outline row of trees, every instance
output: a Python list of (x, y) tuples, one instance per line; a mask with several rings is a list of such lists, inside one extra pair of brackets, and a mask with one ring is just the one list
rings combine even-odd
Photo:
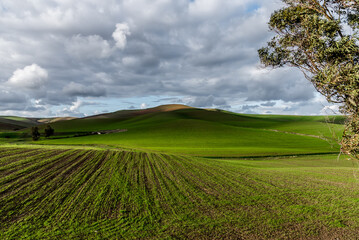
[[(41, 135), (39, 131), (38, 127), (34, 126), (36, 127), (32, 127), (31, 132), (32, 138), (35, 142), (36, 141), (40, 139), (40, 135)], [(44, 130), (44, 134), (46, 138), (50, 137), (50, 136), (54, 135), (54, 129), (49, 125), (48, 124)]]
[(267, 46), (258, 50), (260, 60), (265, 66), (278, 67), (289, 66), (299, 68), (319, 92), (326, 97), (328, 101), (341, 104), (341, 112), (348, 116), (341, 144), (343, 152), (359, 158), (359, 0), (282, 0), (286, 6), (272, 14), (269, 23), (269, 28), (276, 33), (275, 37), (269, 42)]

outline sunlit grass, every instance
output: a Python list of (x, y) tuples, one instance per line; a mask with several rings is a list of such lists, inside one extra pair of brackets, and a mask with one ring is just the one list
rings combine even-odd
[(359, 200), (358, 182), (354, 174), (358, 171), (357, 163), (332, 155), (272, 158), (238, 159), (207, 159), (160, 154), (102, 149), (70, 149), (58, 146), (24, 147), (9, 145), (0, 149), (0, 200), (1, 238), (10, 239), (22, 239), (57, 238), (64, 239), (84, 238), (88, 239), (119, 238), (235, 238), (239, 236), (247, 239), (276, 238), (312, 238), (329, 235), (349, 239), (355, 236), (358, 228)]

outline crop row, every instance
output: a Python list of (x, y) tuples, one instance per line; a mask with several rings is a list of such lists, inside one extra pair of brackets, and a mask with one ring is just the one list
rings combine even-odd
[[(107, 150), (2, 148), (0, 154), (0, 238), (11, 239), (37, 239), (41, 238), (56, 239), (92, 238), (96, 239), (117, 238), (161, 238), (170, 236), (177, 238), (283, 238), (281, 229), (285, 228), (289, 238), (298, 238), (304, 234), (310, 236), (321, 233), (316, 229), (323, 229), (334, 232), (341, 223), (350, 226), (350, 233), (359, 224), (351, 217), (359, 212), (355, 211), (345, 216), (344, 212), (353, 208), (354, 203), (349, 200), (359, 196), (351, 190), (356, 186), (350, 183), (339, 181), (342, 187), (338, 189), (338, 181), (325, 173), (331, 172), (327, 169), (322, 172), (315, 168), (308, 168), (300, 171), (253, 167), (251, 161), (243, 165), (236, 161), (212, 160), (143, 152)], [(319, 201), (323, 202), (323, 208), (312, 207)], [(348, 168), (343, 168), (341, 174), (348, 176)], [(329, 207), (337, 203), (337, 210)], [(337, 223), (335, 219), (342, 221)]]

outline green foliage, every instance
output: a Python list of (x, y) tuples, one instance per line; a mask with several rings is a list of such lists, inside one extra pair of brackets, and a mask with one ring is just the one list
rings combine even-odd
[(305, 75), (308, 80), (312, 82), (316, 89), (331, 102), (342, 103), (341, 111), (349, 116), (342, 142), (342, 150), (357, 157), (359, 153), (358, 145), (359, 141), (359, 37), (359, 2), (355, 0), (314, 0), (310, 1), (298, 0), (282, 0), (287, 6), (273, 13), (269, 22), (269, 28), (277, 34), (268, 44), (268, 46), (258, 50), (261, 61), (265, 66), (279, 67), (288, 66), (299, 68)]
[(48, 124), (44, 130), (46, 139), (47, 138), (51, 136), (54, 135), (54, 129), (49, 125)]
[(40, 135), (38, 127), (34, 126), (36, 127), (32, 127), (31, 130), (31, 134), (33, 141), (36, 141), (40, 139)]

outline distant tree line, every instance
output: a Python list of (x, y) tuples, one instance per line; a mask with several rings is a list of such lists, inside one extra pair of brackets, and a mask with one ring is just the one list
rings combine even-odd
[[(34, 128), (33, 126), (31, 130), (31, 134), (33, 141), (35, 141), (39, 140), (41, 135), (39, 131), (39, 129), (36, 125)], [(54, 135), (54, 131), (56, 131), (49, 125), (48, 124), (44, 130), (44, 136), (47, 138), (53, 135)]]

